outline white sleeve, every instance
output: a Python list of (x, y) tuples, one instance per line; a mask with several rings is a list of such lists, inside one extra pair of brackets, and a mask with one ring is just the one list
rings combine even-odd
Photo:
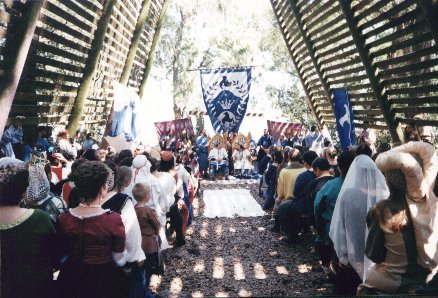
[(121, 267), (125, 265), (127, 260), (127, 253), (126, 248), (124, 251), (120, 253), (112, 252), (112, 258), (114, 262), (115, 262), (117, 266)]
[(141, 244), (142, 239), (140, 227), (137, 218), (136, 213), (132, 202), (129, 198), (126, 203), (121, 212), (122, 221), (125, 227), (126, 240), (125, 241), (125, 249), (127, 252), (127, 262), (137, 262), (145, 260), (145, 255), (142, 249)]

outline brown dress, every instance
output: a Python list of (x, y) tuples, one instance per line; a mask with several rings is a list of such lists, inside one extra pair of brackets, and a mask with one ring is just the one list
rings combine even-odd
[(160, 228), (160, 224), (157, 216), (154, 210), (144, 205), (137, 204), (135, 207), (136, 215), (137, 213), (137, 218), (139, 223), (142, 236), (142, 248), (145, 254), (150, 254), (158, 252), (158, 243), (157, 238)]
[(112, 253), (120, 253), (124, 251), (125, 245), (125, 229), (119, 214), (112, 212), (106, 212), (88, 217), (81, 217), (74, 215), (69, 211), (60, 215), (58, 219), (60, 224), (60, 234), (61, 242), (64, 248), (63, 250), (68, 256), (68, 260), (61, 268), (59, 276), (59, 281), (64, 297), (123, 297), (126, 290), (121, 287), (118, 281), (120, 272), (113, 261)]

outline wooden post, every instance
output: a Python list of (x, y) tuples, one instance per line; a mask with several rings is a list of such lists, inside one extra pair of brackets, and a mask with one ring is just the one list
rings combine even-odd
[(433, 35), (436, 44), (438, 44), (438, 1), (436, 0), (417, 0), (417, 5), (420, 7), (423, 14), (425, 18), (427, 24)]
[(287, 28), (282, 29), (280, 21), (280, 16), (278, 10), (275, 9), (275, 5), (274, 1), (276, 0), (271, 0), (271, 4), (273, 8), (281, 32), (286, 44), (289, 53), (294, 66), (297, 71), (297, 75), (303, 87), (306, 97), (309, 106), (311, 110), (311, 112), (317, 123), (319, 128), (322, 129), (323, 125), (322, 121), (321, 123), (321, 118), (319, 117), (311, 99), (309, 91), (301, 73), (298, 67), (298, 64), (295, 57), (294, 56), (292, 50), (288, 45), (289, 45), (289, 41), (287, 37), (286, 36), (285, 31)]
[(141, 35), (143, 31), (145, 23), (147, 19), (148, 14), (151, 3), (151, 0), (144, 0), (139, 14), (133, 36), (131, 40), (131, 44), (129, 50), (125, 63), (123, 71), (121, 75), (120, 82), (122, 85), (127, 86), (128, 84), (131, 72), (135, 59), (138, 47), (141, 39)]
[(8, 32), (8, 40), (4, 51), (5, 55), (5, 70), (4, 74), (0, 79), (0, 137), (2, 134), (7, 121), (8, 117), (15, 95), (18, 85), (34, 34), (37, 22), (39, 18), (42, 7), (45, 5), (46, 0), (42, 0), (38, 1), (27, 1), (24, 5), (23, 14), (20, 19), (14, 21), (14, 32)]
[(379, 105), (389, 129), (393, 142), (400, 143), (403, 138), (401, 129), (396, 120), (395, 119), (393, 111), (391, 111), (391, 106), (388, 100), (384, 87), (382, 86), (379, 74), (371, 59), (369, 50), (365, 44), (365, 40), (361, 32), (359, 31), (357, 21), (351, 8), (351, 0), (338, 0), (343, 13), (346, 20), (354, 42), (368, 77), (372, 89), (375, 96), (379, 103)]
[(67, 127), (70, 132), (74, 132), (78, 126), (81, 118), (85, 100), (87, 99), (89, 90), (98, 65), (101, 50), (103, 49), (105, 35), (108, 27), (116, 0), (106, 0), (102, 12), (102, 14), (97, 24), (97, 28), (94, 35), (90, 50), (88, 52), (88, 58), (85, 66), (81, 83), (76, 96)]
[(311, 41), (310, 37), (306, 31), (303, 20), (302, 21), (302, 16), (296, 3), (296, 0), (290, 0), (289, 2), (296, 21), (302, 37), (304, 41), (310, 57), (313, 63), (316, 72), (323, 88), (323, 90), (334, 112), (334, 104), (332, 99), (331, 92), (330, 88), (325, 78), (320, 65), (317, 58), (315, 48), (312, 41)]
[(144, 95), (147, 79), (153, 64), (153, 61), (155, 53), (156, 47), (158, 43), (160, 37), (160, 33), (166, 14), (168, 6), (170, 1), (168, 0), (164, 0), (163, 6), (161, 10), (159, 18), (157, 23), (156, 28), (148, 57), (145, 68), (141, 84), (139, 88), (139, 95), (140, 99), (142, 99)]

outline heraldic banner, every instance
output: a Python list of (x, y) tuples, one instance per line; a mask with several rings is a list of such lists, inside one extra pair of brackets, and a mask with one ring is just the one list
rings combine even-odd
[(336, 124), (341, 146), (344, 151), (350, 146), (356, 144), (356, 139), (353, 118), (353, 112), (346, 88), (333, 88), (334, 100), (334, 108), (336, 120)]
[(204, 102), (214, 130), (219, 133), (228, 132), (232, 131), (237, 133), (245, 115), (249, 98), (251, 79), (251, 68), (232, 68), (228, 69), (200, 70), (201, 80), (201, 84)]
[(161, 139), (164, 134), (166, 134), (167, 130), (171, 129), (174, 131), (175, 135), (178, 139), (182, 131), (185, 129), (187, 133), (187, 136), (194, 135), (194, 131), (192, 122), (190, 118), (183, 118), (185, 119), (180, 119), (169, 121), (160, 122), (156, 122), (154, 123), (156, 128), (159, 140)]
[(300, 133), (302, 127), (302, 123), (279, 122), (276, 121), (267, 120), (267, 126), (270, 133), (274, 140), (277, 141), (280, 137), (281, 133), (285, 135), (285, 137), (290, 138)]

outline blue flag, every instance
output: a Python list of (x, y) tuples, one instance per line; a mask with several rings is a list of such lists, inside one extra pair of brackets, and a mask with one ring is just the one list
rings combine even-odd
[(237, 133), (245, 115), (249, 99), (249, 95), (251, 80), (251, 68), (237, 68), (234, 69), (201, 70), (201, 84), (204, 102), (214, 130), (219, 133), (227, 131)]
[(341, 146), (344, 151), (350, 146), (356, 144), (356, 139), (353, 118), (353, 112), (346, 88), (333, 88), (334, 100), (334, 108), (336, 119), (336, 124)]

